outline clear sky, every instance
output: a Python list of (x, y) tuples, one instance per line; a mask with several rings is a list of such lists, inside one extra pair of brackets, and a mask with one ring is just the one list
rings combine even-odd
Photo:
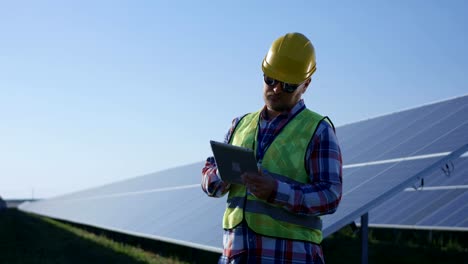
[[(222, 140), (234, 117), (257, 110), (263, 106), (261, 62), (273, 40), (288, 32), (301, 32), (312, 40), (317, 52), (317, 70), (304, 97), (307, 106), (316, 112), (330, 116), (337, 126), (468, 93), (468, 0), (324, 1), (168, 1), (0, 1), (0, 195), (6, 198), (46, 198), (105, 184), (203, 160), (210, 154), (209, 139)], [(199, 173), (188, 177), (200, 178)]]

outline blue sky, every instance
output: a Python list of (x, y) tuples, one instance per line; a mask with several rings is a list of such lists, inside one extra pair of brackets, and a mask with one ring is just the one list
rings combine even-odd
[(317, 71), (304, 98), (307, 106), (313, 110), (331, 117), (337, 126), (468, 93), (468, 50), (468, 5), (466, 1), (413, 0), (409, 1), (344, 1), (1, 1), (0, 7), (0, 195), (7, 198), (51, 197), (203, 160), (210, 154), (209, 139), (222, 140), (234, 117), (263, 107), (261, 62), (273, 40), (288, 32), (301, 32), (312, 40), (317, 52)]

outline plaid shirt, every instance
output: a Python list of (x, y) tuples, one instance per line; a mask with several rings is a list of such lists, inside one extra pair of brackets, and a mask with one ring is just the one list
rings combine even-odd
[[(267, 201), (281, 206), (292, 213), (318, 216), (335, 212), (341, 199), (342, 191), (342, 164), (341, 153), (336, 136), (333, 129), (328, 122), (322, 121), (317, 128), (316, 132), (309, 145), (306, 155), (306, 167), (310, 177), (310, 184), (291, 184), (277, 181), (277, 187)], [(262, 236), (252, 231), (245, 222), (231, 230), (225, 230), (223, 238), (224, 250), (218, 263), (324, 263), (321, 246), (310, 242), (298, 241)], [(266, 115), (266, 107), (261, 111), (258, 136), (257, 158), (262, 157), (267, 148), (285, 125), (299, 112), (305, 108), (305, 103), (301, 100), (289, 111), (269, 120)], [(209, 157), (202, 171), (202, 189), (210, 197), (221, 197), (229, 191), (230, 185), (221, 181), (218, 175), (216, 164), (213, 157)], [(242, 117), (233, 120), (231, 128), (225, 138), (226, 144), (230, 139), (234, 129)]]

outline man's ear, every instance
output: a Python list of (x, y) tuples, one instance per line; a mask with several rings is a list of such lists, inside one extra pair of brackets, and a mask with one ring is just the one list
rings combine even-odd
[(304, 94), (307, 90), (307, 89), (309, 86), (311, 82), (311, 78), (310, 78), (304, 82), (303, 89), (302, 93)]

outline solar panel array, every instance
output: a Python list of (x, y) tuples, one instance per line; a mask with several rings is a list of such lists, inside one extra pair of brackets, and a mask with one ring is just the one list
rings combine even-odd
[(370, 211), (369, 226), (378, 227), (441, 230), (468, 231), (468, 158), (465, 154), (463, 157), (450, 162), (419, 182), (415, 183), (414, 187), (410, 187)]
[[(468, 148), (468, 95), (343, 126), (337, 128), (337, 134), (343, 151), (344, 169), (344, 197), (336, 214), (323, 216), (325, 237), (353, 221), (363, 214), (373, 209), (370, 214), (371, 224), (373, 215), (378, 219), (408, 219), (417, 219), (416, 223), (443, 227), (452, 224), (467, 229), (467, 210), (459, 210), (456, 204), (461, 201), (466, 203), (466, 189), (454, 190), (446, 190), (446, 195), (437, 202), (431, 191), (404, 192), (405, 188), (419, 182), (422, 177), (427, 183), (423, 189), (440, 183), (438, 172), (447, 164), (456, 163), (448, 181), (443, 183), (451, 185), (450, 179), (466, 178), (466, 158), (459, 158)], [(204, 161), (88, 190), (41, 201), (21, 205), (20, 209), (26, 211), (65, 220), (121, 232), (170, 242), (217, 252), (221, 252), (222, 242), (221, 218), (225, 207), (225, 198), (208, 198), (200, 188), (201, 171)], [(423, 209), (416, 203), (425, 199), (434, 199), (433, 211), (427, 208), (416, 212), (414, 208)], [(384, 214), (397, 213), (399, 208), (402, 217), (389, 217)], [(388, 200), (390, 204), (380, 210), (375, 208)], [(424, 198), (405, 197), (420, 193)], [(462, 180), (462, 185), (467, 182)]]
[[(464, 96), (368, 120), (347, 125), (338, 128), (337, 132), (342, 148), (344, 164), (344, 197), (339, 209), (335, 214), (324, 216), (324, 235), (329, 235), (374, 207), (414, 184), (419, 176), (426, 177), (431, 173), (439, 170), (446, 162), (439, 162), (446, 158), (448, 154), (465, 146), (468, 142), (468, 96)], [(431, 171), (424, 171), (432, 166)], [(420, 175), (423, 171), (427, 175)], [(458, 158), (453, 156), (452, 160)]]

